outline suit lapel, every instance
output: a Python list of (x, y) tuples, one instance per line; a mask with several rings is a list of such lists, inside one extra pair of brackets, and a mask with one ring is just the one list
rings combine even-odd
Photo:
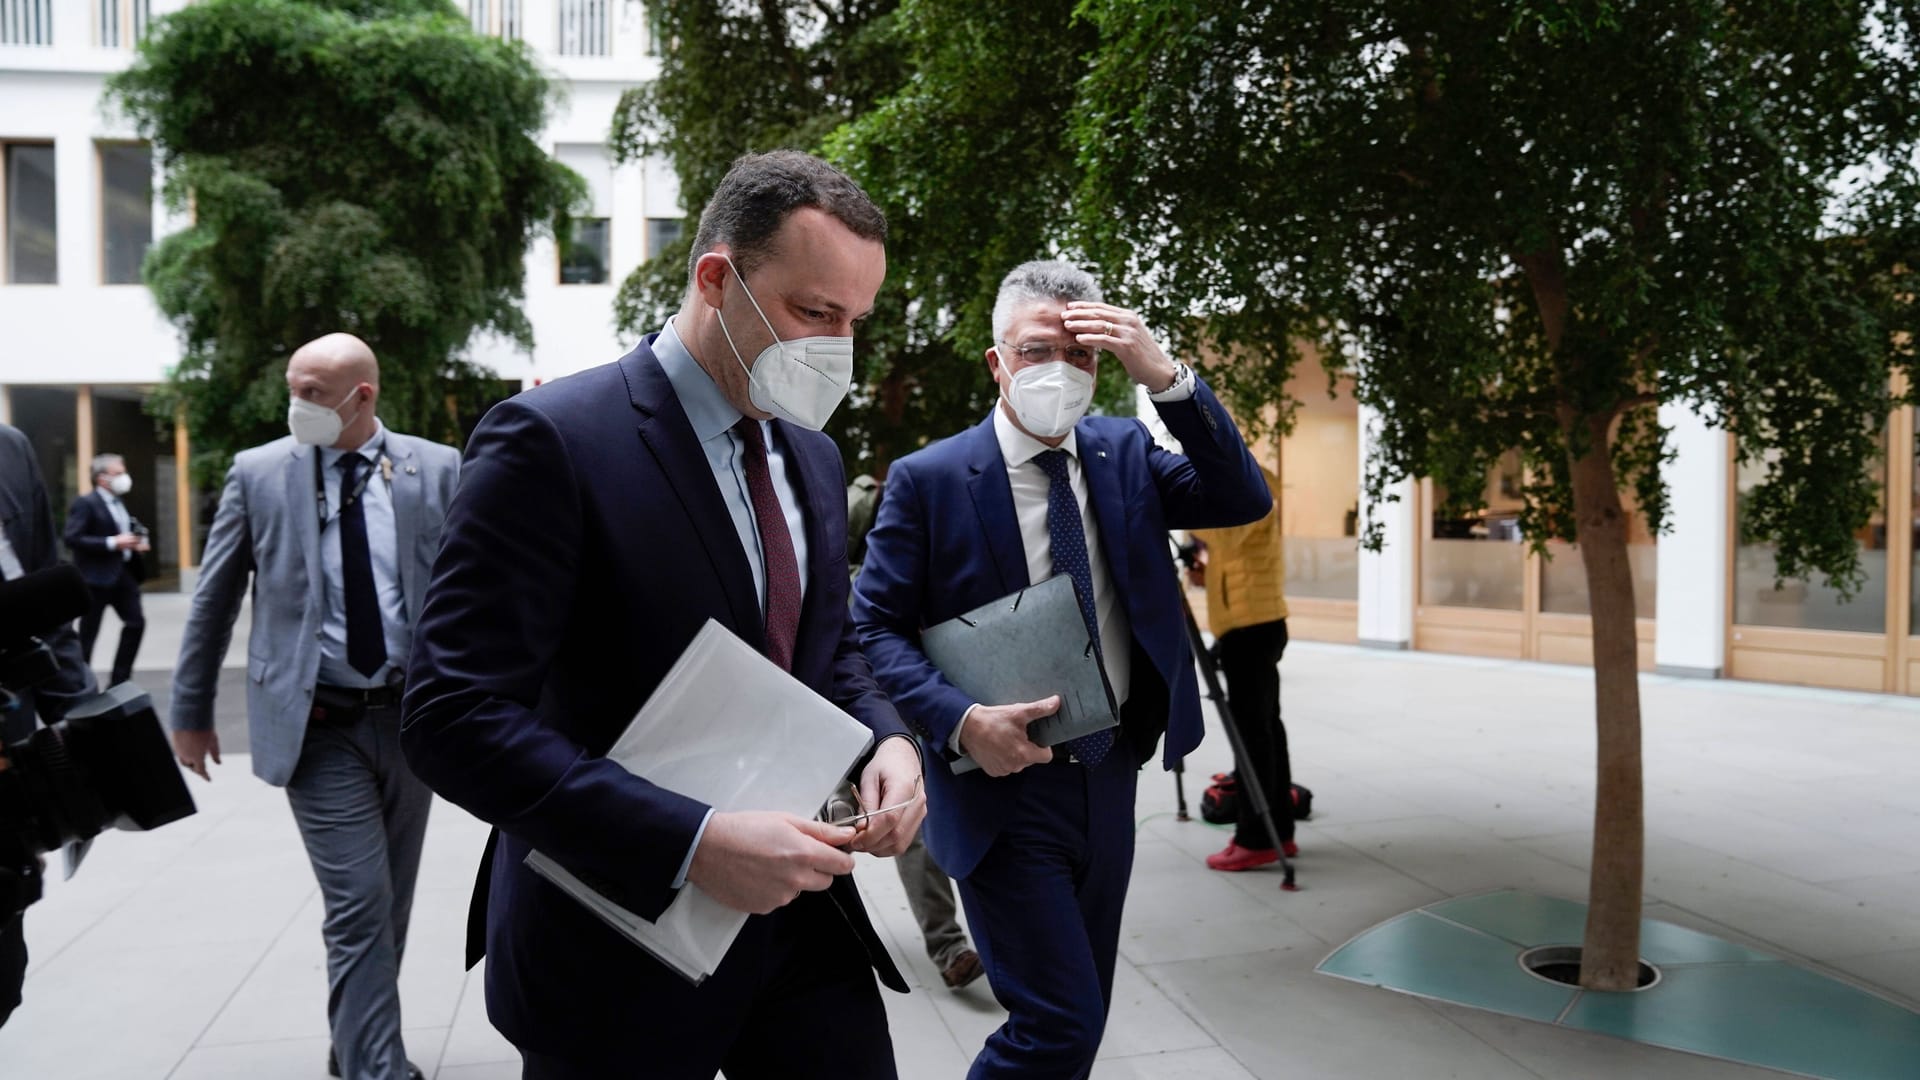
[(807, 585), (797, 637), (794, 671), (813, 670), (802, 658), (809, 660), (814, 649), (821, 644), (837, 645), (839, 633), (825, 634), (818, 621), (824, 612), (822, 597), (840, 594), (828, 588), (828, 574), (847, 575), (848, 567), (834, 562), (834, 552), (845, 547), (829, 543), (826, 524), (832, 512), (823, 504), (836, 493), (843, 501), (846, 493), (835, 486), (837, 472), (824, 454), (814, 453), (784, 420), (773, 421), (774, 440), (788, 462), (788, 475), (801, 509), (808, 550)]
[[(391, 496), (396, 526), (396, 555), (403, 598), (409, 612), (418, 611), (414, 601), (422, 595), (423, 583), (418, 581), (418, 560), (414, 556), (421, 505), (423, 480), (419, 474), (412, 443), (389, 431), (384, 452), (392, 464)], [(381, 482), (383, 478), (376, 476), (373, 482)]]
[(1126, 509), (1109, 443), (1090, 426), (1084, 423), (1075, 430), (1078, 454), (1099, 529), (1101, 546), (1106, 558), (1113, 587), (1124, 597), (1129, 583), (1126, 535)]
[(988, 542), (988, 549), (1000, 577), (1004, 592), (1009, 593), (1030, 586), (1024, 546), (1014, 505), (1005, 461), (994, 430), (993, 419), (991, 415), (964, 436), (971, 441), (968, 452), (968, 489)]
[[(291, 498), (291, 526), (298, 535), (309, 583), (321, 583), (325, 580), (320, 547), (320, 535), (317, 512), (319, 490), (316, 485), (315, 463), (320, 453), (318, 448), (295, 444), (287, 464), (285, 489)], [(308, 588), (309, 607), (321, 604), (322, 590)]]
[(639, 435), (670, 485), (698, 536), (726, 596), (736, 634), (757, 649), (764, 649), (764, 621), (747, 558), (717, 485), (712, 468), (665, 372), (644, 343), (621, 361), (633, 406), (640, 412)]

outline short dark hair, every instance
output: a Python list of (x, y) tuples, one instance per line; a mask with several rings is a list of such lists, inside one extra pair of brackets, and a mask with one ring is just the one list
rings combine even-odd
[(772, 253), (772, 238), (792, 212), (810, 206), (830, 214), (860, 238), (885, 243), (887, 230), (885, 215), (851, 177), (814, 155), (792, 150), (779, 150), (737, 157), (702, 211), (689, 258), (689, 281), (700, 257), (722, 244), (729, 245), (734, 266), (742, 275), (762, 264)]

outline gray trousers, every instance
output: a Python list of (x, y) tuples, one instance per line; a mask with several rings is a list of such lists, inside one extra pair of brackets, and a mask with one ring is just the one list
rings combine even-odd
[(921, 930), (929, 958), (943, 971), (956, 955), (968, 946), (966, 934), (958, 924), (951, 881), (931, 859), (920, 836), (916, 836), (910, 847), (896, 858), (896, 868), (910, 907)]
[(432, 795), (406, 764), (399, 743), (399, 708), (369, 709), (361, 720), (345, 724), (310, 723), (295, 772), (286, 790), (323, 895), (329, 984), (328, 1015), (334, 1049), (345, 1080), (406, 1080), (408, 1068), (402, 1033), (398, 977)]

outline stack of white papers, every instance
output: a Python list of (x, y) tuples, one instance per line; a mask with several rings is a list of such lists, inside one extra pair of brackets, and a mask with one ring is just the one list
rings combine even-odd
[[(710, 620), (699, 632), (606, 756), (631, 772), (659, 786), (711, 805), (717, 811), (779, 811), (811, 819), (872, 743), (871, 731), (741, 641), (717, 622)], [(697, 985), (718, 967), (747, 918), (688, 883), (657, 921), (648, 921), (604, 898), (545, 855), (533, 852), (526, 865), (561, 888), (666, 965)]]

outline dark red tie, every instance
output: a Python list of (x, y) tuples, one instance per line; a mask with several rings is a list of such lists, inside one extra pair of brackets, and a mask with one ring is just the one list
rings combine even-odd
[(786, 670), (791, 670), (802, 602), (797, 563), (787, 519), (777, 497), (769, 469), (767, 452), (760, 421), (744, 417), (733, 429), (745, 442), (746, 481), (761, 542), (766, 582), (765, 614), (766, 652), (769, 658)]

